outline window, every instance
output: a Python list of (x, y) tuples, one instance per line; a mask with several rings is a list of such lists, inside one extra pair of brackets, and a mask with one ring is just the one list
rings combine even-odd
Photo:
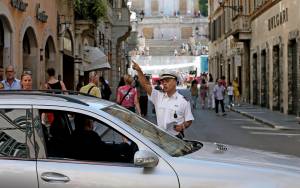
[(45, 111), (40, 111), (41, 124), (45, 142), (47, 159), (66, 159), (86, 161), (116, 162), (127, 163), (133, 163), (134, 153), (138, 150), (137, 145), (124, 136), (119, 133), (106, 124), (92, 117), (77, 113), (58, 111), (52, 111), (49, 110)]
[(202, 147), (201, 143), (191, 142), (187, 142), (172, 136), (163, 131), (153, 124), (130, 111), (120, 106), (114, 105), (116, 106), (110, 106), (102, 110), (112, 115), (120, 120), (142, 135), (156, 145), (166, 152), (170, 155), (176, 157), (185, 155), (196, 151)]
[[(34, 150), (33, 133), (31, 123), (31, 110), (11, 109), (0, 110), (0, 157), (17, 158), (27, 158), (34, 157)], [(29, 154), (32, 153), (32, 155)]]

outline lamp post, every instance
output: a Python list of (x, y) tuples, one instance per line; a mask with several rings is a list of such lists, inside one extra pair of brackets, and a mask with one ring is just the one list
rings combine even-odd
[(242, 6), (238, 6), (234, 5), (233, 6), (225, 5), (225, 1), (223, 0), (218, 0), (218, 2), (220, 6), (220, 7), (225, 8), (229, 8), (235, 11), (242, 12), (243, 11), (243, 7)]

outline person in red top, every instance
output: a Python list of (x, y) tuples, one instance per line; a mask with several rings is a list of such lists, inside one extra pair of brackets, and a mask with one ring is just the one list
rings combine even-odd
[(141, 113), (136, 87), (135, 89), (132, 85), (133, 79), (130, 75), (125, 75), (124, 77), (125, 85), (118, 88), (117, 95), (117, 103), (128, 109), (133, 112), (137, 112), (138, 114), (142, 114)]

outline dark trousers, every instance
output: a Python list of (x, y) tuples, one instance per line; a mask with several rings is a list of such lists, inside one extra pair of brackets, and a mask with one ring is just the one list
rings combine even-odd
[(139, 103), (140, 103), (141, 113), (142, 116), (146, 116), (147, 115), (148, 103), (148, 96), (140, 96)]
[(221, 108), (223, 113), (225, 113), (224, 104), (224, 98), (223, 100), (219, 100), (215, 99), (215, 112), (218, 113), (219, 109), (218, 111), (219, 102), (221, 104)]

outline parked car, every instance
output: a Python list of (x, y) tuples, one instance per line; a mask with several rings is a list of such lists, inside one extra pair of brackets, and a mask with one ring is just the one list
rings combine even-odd
[(151, 188), (155, 187), (168, 188), (200, 188), (296, 188), (300, 187), (300, 162), (299, 158), (254, 150), (228, 146), (222, 144), (185, 140), (181, 140), (165, 132), (152, 123), (114, 103), (89, 96), (71, 94), (67, 95), (28, 91), (19, 91), (17, 92), (0, 92), (0, 187), (45, 188), (72, 188), (76, 187), (85, 188), (105, 187), (116, 188)]

